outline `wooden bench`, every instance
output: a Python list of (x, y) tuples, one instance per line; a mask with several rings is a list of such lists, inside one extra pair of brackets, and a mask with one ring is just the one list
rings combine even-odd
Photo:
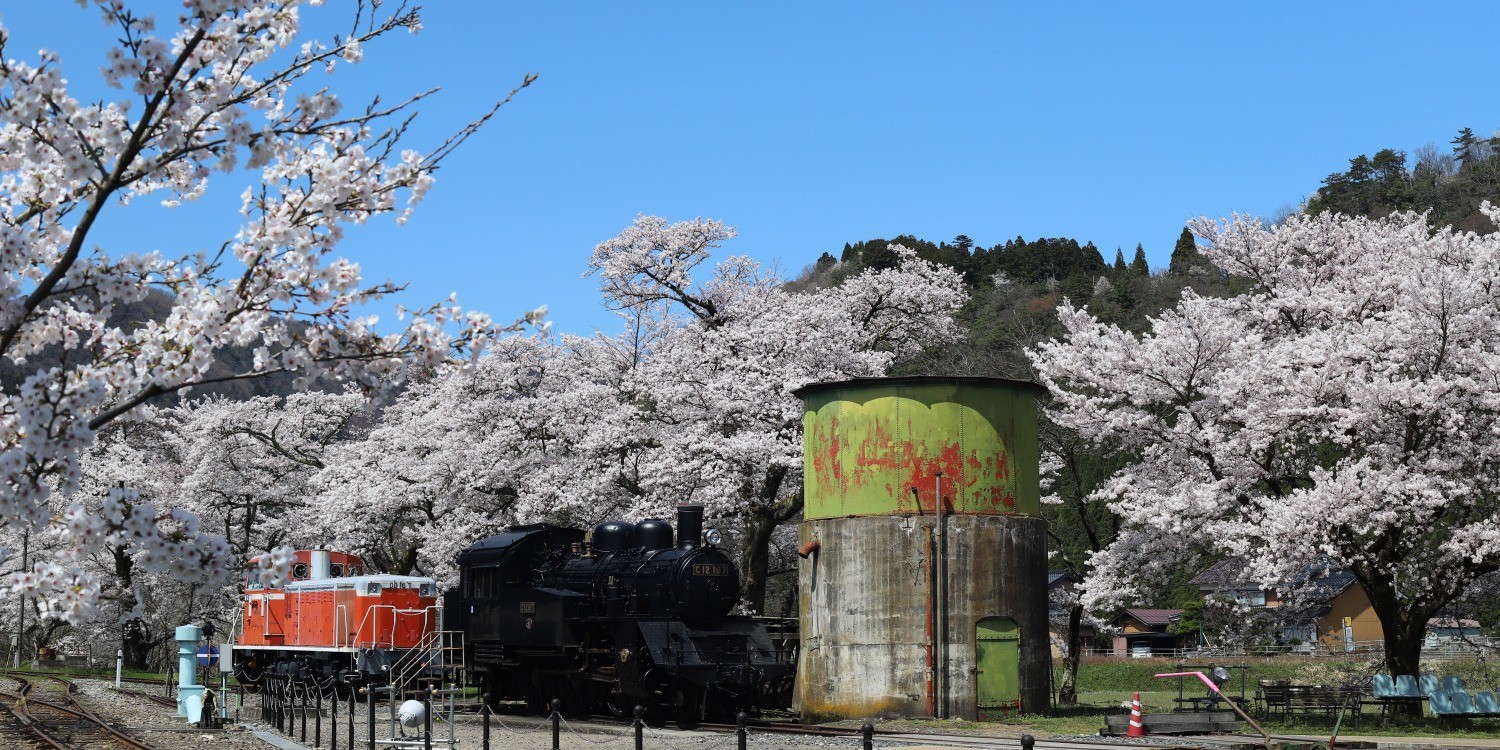
[(1290, 686), (1290, 681), (1284, 680), (1259, 680), (1255, 697), (1257, 711), (1269, 714), (1279, 711), (1283, 713), (1287, 713), (1288, 703), (1288, 690)]
[(1327, 687), (1319, 685), (1287, 685), (1286, 690), (1285, 712), (1290, 714), (1296, 712), (1321, 712), (1329, 714), (1336, 713), (1347, 706), (1356, 714), (1360, 713), (1361, 700), (1359, 700), (1362, 691), (1352, 688)]

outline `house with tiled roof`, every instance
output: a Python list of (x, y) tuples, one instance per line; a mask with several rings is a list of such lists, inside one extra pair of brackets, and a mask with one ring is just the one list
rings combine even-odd
[(1324, 558), (1305, 565), (1285, 581), (1265, 588), (1247, 574), (1245, 559), (1231, 556), (1218, 562), (1191, 579), (1206, 600), (1213, 599), (1247, 608), (1251, 617), (1259, 616), (1274, 624), (1274, 638), (1282, 644), (1314, 646), (1329, 651), (1338, 651), (1357, 642), (1384, 640), (1383, 630), (1367, 596), (1351, 572)]
[(1193, 635), (1183, 636), (1169, 632), (1172, 625), (1184, 612), (1180, 609), (1125, 609), (1110, 622), (1117, 630), (1113, 640), (1112, 653), (1118, 656), (1144, 656), (1170, 654), (1193, 647), (1195, 639)]

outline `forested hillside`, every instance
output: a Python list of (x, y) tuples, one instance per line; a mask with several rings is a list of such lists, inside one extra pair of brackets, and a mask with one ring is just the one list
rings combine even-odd
[(1450, 141), (1449, 149), (1430, 143), (1417, 149), (1413, 157), (1399, 149), (1387, 148), (1376, 151), (1373, 157), (1362, 154), (1349, 159), (1349, 170), (1330, 174), (1305, 206), (1309, 213), (1335, 212), (1363, 216), (1382, 216), (1399, 210), (1430, 211), (1429, 222), (1435, 227), (1448, 226), (1483, 233), (1494, 232), (1495, 226), (1478, 210), (1482, 202), (1500, 199), (1500, 131), (1488, 138), (1477, 137), (1471, 128), (1465, 127)]

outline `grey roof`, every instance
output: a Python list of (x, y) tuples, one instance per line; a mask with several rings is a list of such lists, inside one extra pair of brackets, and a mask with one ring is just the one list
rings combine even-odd
[(1173, 618), (1182, 614), (1183, 609), (1125, 609), (1122, 615), (1129, 616), (1148, 626), (1168, 626)]
[[(1276, 583), (1271, 588), (1283, 591), (1296, 590), (1308, 602), (1327, 602), (1345, 591), (1356, 579), (1352, 572), (1337, 565), (1331, 558), (1321, 556), (1313, 561), (1304, 565), (1287, 579)], [(1241, 557), (1229, 557), (1217, 562), (1191, 579), (1190, 583), (1204, 589), (1247, 588), (1261, 588), (1259, 583), (1245, 575), (1246, 560)]]
[(1076, 581), (1076, 579), (1072, 574), (1065, 571), (1048, 571), (1048, 582), (1047, 582), (1049, 589), (1063, 579), (1072, 580)]

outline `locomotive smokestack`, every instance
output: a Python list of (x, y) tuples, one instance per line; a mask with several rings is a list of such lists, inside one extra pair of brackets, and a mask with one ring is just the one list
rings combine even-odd
[(678, 547), (683, 549), (701, 546), (702, 542), (703, 517), (704, 513), (703, 506), (695, 505), (679, 505), (678, 510), (678, 520), (677, 529)]

